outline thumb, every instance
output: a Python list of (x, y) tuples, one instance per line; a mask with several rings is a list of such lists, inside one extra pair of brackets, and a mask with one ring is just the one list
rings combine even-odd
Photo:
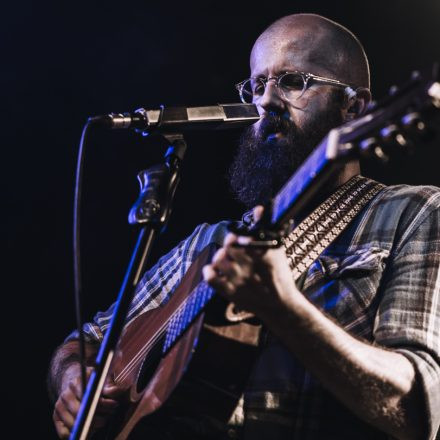
[(102, 392), (103, 396), (110, 398), (116, 397), (122, 394), (124, 391), (121, 387), (116, 384), (112, 378), (111, 379), (107, 379)]

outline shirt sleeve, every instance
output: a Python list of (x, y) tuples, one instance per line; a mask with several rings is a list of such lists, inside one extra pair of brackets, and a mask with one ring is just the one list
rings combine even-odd
[[(189, 237), (182, 241), (168, 253), (160, 258), (156, 264), (144, 274), (136, 288), (133, 300), (128, 313), (126, 325), (133, 321), (139, 315), (157, 307), (168, 300), (193, 262), (204, 248), (210, 244), (215, 243), (220, 246), (223, 242), (226, 231), (227, 222), (222, 222), (214, 225), (200, 224)], [(84, 336), (87, 342), (101, 342), (110, 323), (116, 303), (113, 303), (107, 310), (96, 313), (92, 321), (83, 325)], [(79, 338), (76, 329), (66, 337), (65, 342)]]
[(414, 367), (417, 379), (423, 390), (426, 416), (425, 439), (434, 439), (440, 423), (440, 211), (437, 193), (436, 202), (432, 208), (424, 210), (424, 215), (414, 214), (414, 219), (403, 235), (387, 266), (384, 282), (384, 288), (374, 327), (374, 338), (378, 344), (392, 348), (407, 357)]

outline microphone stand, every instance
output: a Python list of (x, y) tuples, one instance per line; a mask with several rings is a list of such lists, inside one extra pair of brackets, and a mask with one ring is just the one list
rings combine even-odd
[(165, 155), (165, 163), (140, 172), (138, 178), (141, 187), (139, 197), (129, 212), (129, 224), (142, 226), (118, 296), (110, 325), (106, 333), (95, 361), (95, 367), (88, 382), (75, 423), (70, 436), (69, 440), (86, 440), (88, 435), (96, 408), (121, 334), (123, 329), (134, 294), (135, 288), (143, 272), (154, 241), (157, 235), (165, 226), (169, 218), (176, 188), (180, 179), (180, 170), (187, 145), (181, 134), (165, 135), (165, 138), (171, 143)]

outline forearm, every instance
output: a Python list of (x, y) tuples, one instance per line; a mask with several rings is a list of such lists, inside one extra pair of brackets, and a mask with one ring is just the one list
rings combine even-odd
[(275, 303), (274, 308), (261, 317), (266, 325), (297, 357), (316, 378), (343, 403), (361, 418), (382, 430), (400, 439), (420, 438), (422, 425), (421, 418), (421, 391), (418, 386), (414, 368), (408, 359), (399, 353), (370, 345), (353, 337), (321, 312), (300, 294), (281, 295), (282, 300)]
[[(74, 365), (79, 366), (79, 341), (70, 341), (57, 348), (52, 358), (48, 374), (48, 390), (52, 401), (55, 402), (59, 395), (61, 390), (63, 380), (69, 369)], [(98, 344), (85, 343), (85, 354), (87, 366), (93, 366), (98, 349)]]

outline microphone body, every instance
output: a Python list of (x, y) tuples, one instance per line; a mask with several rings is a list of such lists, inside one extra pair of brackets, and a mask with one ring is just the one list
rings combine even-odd
[(130, 128), (138, 130), (147, 134), (152, 131), (164, 133), (179, 133), (187, 131), (202, 130), (217, 130), (244, 127), (252, 124), (259, 120), (260, 116), (254, 104), (243, 104), (220, 104), (211, 106), (191, 107), (174, 107), (149, 110), (141, 108), (131, 113), (116, 114), (116, 113), (88, 118), (92, 123), (96, 123), (112, 129), (125, 129)]

